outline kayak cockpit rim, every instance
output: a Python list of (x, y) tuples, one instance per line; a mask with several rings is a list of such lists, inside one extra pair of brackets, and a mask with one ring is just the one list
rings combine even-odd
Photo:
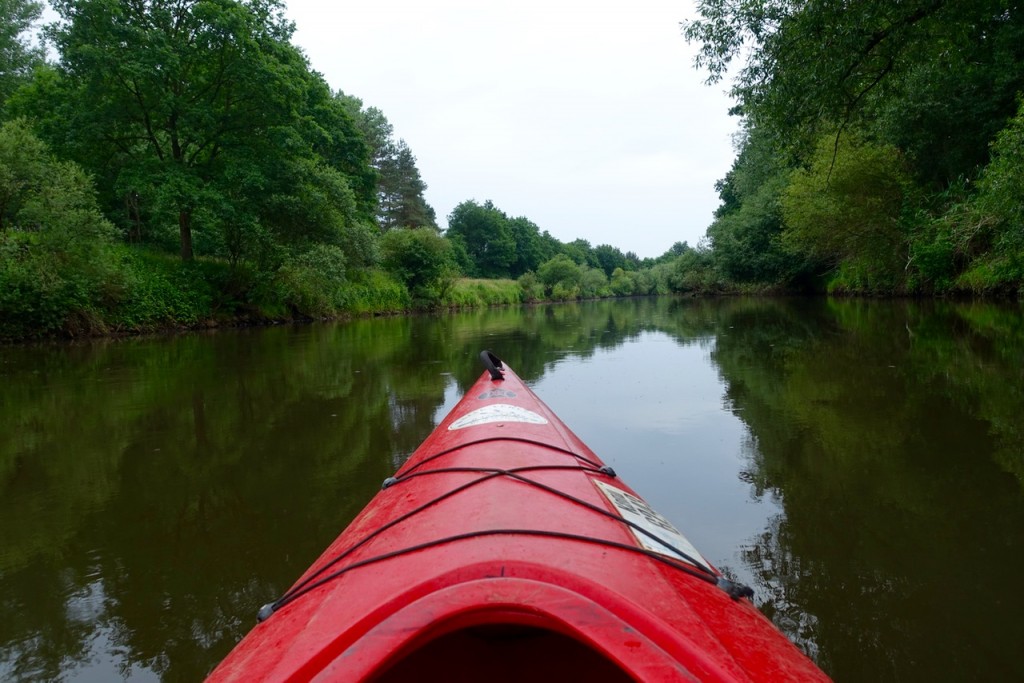
[[(711, 658), (637, 606), (626, 607), (626, 613), (612, 611), (598, 601), (567, 588), (533, 580), (505, 576), (473, 580), (446, 587), (411, 602), (372, 625), (355, 642), (339, 643), (310, 662), (311, 668), (301, 673), (311, 680), (338, 680), (340, 674), (376, 681), (435, 680), (459, 681), (482, 680), (498, 683), (526, 678), (534, 683), (582, 679), (581, 672), (595, 674), (585, 680), (608, 681), (664, 680), (666, 670), (676, 674), (671, 680), (697, 680), (682, 661), (705, 673), (719, 670)], [(551, 671), (552, 656), (568, 667)]]

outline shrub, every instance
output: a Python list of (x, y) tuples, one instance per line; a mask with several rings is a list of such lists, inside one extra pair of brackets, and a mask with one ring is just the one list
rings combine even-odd
[(326, 317), (336, 313), (342, 308), (344, 301), (341, 290), (345, 282), (345, 256), (340, 248), (332, 245), (318, 244), (297, 256), (287, 259), (278, 271), (278, 281), (281, 294), (285, 303), (297, 314), (312, 317)]
[(544, 287), (534, 272), (528, 271), (517, 280), (521, 290), (521, 300), (524, 302), (536, 302), (544, 299)]
[(540, 265), (538, 269), (537, 276), (540, 282), (544, 284), (546, 290), (554, 295), (554, 289), (557, 285), (561, 285), (561, 293), (575, 289), (579, 285), (582, 275), (580, 267), (565, 254), (560, 254)]
[(608, 279), (604, 272), (598, 268), (580, 267), (581, 273), (578, 287), (580, 295), (587, 298), (594, 298), (608, 296), (609, 292), (608, 285)]
[(452, 246), (446, 239), (430, 228), (408, 229), (393, 229), (384, 234), (381, 241), (382, 263), (385, 269), (405, 284), (414, 298), (430, 303), (441, 301), (452, 285), (456, 271)]
[(629, 296), (636, 293), (636, 286), (633, 274), (625, 271), (621, 268), (616, 268), (613, 272), (610, 285), (612, 293), (616, 296)]

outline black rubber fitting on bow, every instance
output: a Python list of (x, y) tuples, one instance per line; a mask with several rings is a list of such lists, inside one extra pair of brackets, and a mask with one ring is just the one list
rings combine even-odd
[(717, 581), (717, 586), (728, 594), (734, 600), (738, 600), (741, 598), (753, 599), (754, 593), (752, 588), (744, 584), (730, 580), (720, 576)]
[(490, 374), (491, 379), (495, 381), (505, 379), (501, 371), (503, 367), (503, 361), (487, 349), (480, 353), (480, 358), (484, 366)]

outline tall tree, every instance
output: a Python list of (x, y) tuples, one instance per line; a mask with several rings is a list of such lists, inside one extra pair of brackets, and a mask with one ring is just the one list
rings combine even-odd
[(405, 141), (400, 139), (383, 159), (380, 170), (378, 219), (383, 230), (398, 228), (436, 227), (436, 213), (427, 203), (423, 195), (428, 186), (421, 178), (414, 156)]
[(370, 151), (370, 164), (377, 173), (377, 221), (382, 231), (398, 228), (437, 227), (435, 210), (426, 202), (424, 195), (427, 185), (423, 181), (414, 156), (404, 139), (394, 140), (394, 127), (379, 109), (372, 107), (364, 108), (362, 100), (339, 92), (338, 97), (355, 117), (359, 128)]
[(272, 158), (282, 139), (281, 130), (295, 122), (297, 101), (302, 103), (308, 68), (304, 58), (289, 42), (294, 26), (283, 17), (284, 5), (277, 0), (143, 0), (128, 3), (115, 0), (55, 0), (52, 5), (62, 19), (50, 32), (61, 55), (59, 68), (70, 102), (63, 112), (69, 129), (81, 138), (81, 149), (91, 150), (93, 164), (112, 164), (118, 171), (117, 183), (123, 192), (142, 195), (157, 208), (174, 214), (178, 227), (181, 259), (192, 260), (194, 219), (217, 206), (234, 182), (222, 161), (231, 154), (249, 159)]
[(511, 265), (515, 258), (516, 242), (509, 228), (507, 216), (488, 200), (482, 205), (472, 200), (468, 200), (455, 207), (448, 219), (449, 227), (446, 235), (456, 243), (456, 250), (464, 249), (470, 261), (467, 275), (491, 278), (509, 277)]
[(529, 271), (536, 271), (540, 264), (554, 256), (557, 250), (547, 244), (543, 238), (537, 225), (525, 217), (515, 217), (508, 221), (509, 230), (515, 243), (515, 255), (510, 267), (510, 275), (517, 278)]
[(594, 248), (594, 255), (598, 262), (600, 267), (609, 278), (617, 268), (624, 269), (629, 265), (624, 254), (618, 248), (608, 244), (601, 244)]
[(34, 23), (41, 17), (42, 3), (31, 0), (0, 0), (0, 114), (7, 99), (14, 90), (28, 79), (34, 66), (42, 62), (43, 56), (41, 47), (31, 44), (26, 35)]
[[(738, 102), (737, 111), (750, 118), (753, 126), (767, 128), (812, 155), (820, 133), (842, 131), (850, 124), (887, 127), (922, 145), (923, 156), (964, 158), (954, 175), (979, 162), (976, 153), (955, 149), (961, 145), (984, 151), (985, 144), (1015, 112), (1015, 96), (1024, 86), (1024, 72), (1018, 67), (1024, 57), (1024, 5), (1006, 0), (865, 0), (856, 3), (759, 0), (738, 3), (731, 0), (699, 0), (699, 19), (684, 24), (684, 36), (700, 48), (695, 64), (708, 70), (710, 82), (724, 78), (733, 60), (743, 56), (747, 59), (737, 74), (732, 91)], [(904, 126), (892, 121), (893, 111)]]

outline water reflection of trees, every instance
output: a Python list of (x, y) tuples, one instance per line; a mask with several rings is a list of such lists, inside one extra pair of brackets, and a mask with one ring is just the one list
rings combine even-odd
[(1004, 590), (1024, 558), (1020, 423), (1024, 334), (1020, 310), (994, 306), (843, 301), (830, 304), (803, 302), (735, 309), (721, 321), (732, 333), (720, 336), (713, 357), (728, 385), (728, 399), (751, 430), (747, 477), (757, 495), (775, 496), (784, 511), (744, 550), (744, 561), (757, 578), (764, 610), (838, 680), (976, 680), (980, 673), (1004, 680), (1024, 678), (1024, 667), (1013, 653), (1024, 636), (1018, 617), (1024, 600)]
[(268, 598), (283, 591), (369, 499), (392, 469), (395, 455), (410, 453), (432, 428), (435, 413), (453, 380), (461, 391), (479, 375), (478, 352), (491, 346), (525, 377), (534, 379), (567, 355), (588, 355), (655, 328), (674, 305), (651, 300), (612, 305), (599, 303), (360, 321), (340, 325), (281, 328), (71, 346), (5, 348), (0, 361), (0, 541), (0, 673), (12, 678), (57, 680), (93, 660), (107, 658), (123, 672), (146, 667), (168, 680), (198, 680), (251, 627), (254, 610)]
[[(841, 679), (895, 678), (928, 649), (963, 652), (962, 639), (977, 645), (976, 651), (1012, 650), (1023, 634), (1012, 624), (978, 644), (971, 619), (1008, 620), (1021, 606), (1015, 595), (994, 595), (1021, 560), (1021, 369), (1024, 363), (1020, 312), (989, 306), (876, 305), (866, 302), (638, 300), (508, 309), (65, 347), (6, 348), (0, 355), (0, 601), (0, 671), (16, 679), (54, 679), (96, 655), (96, 633), (104, 633), (114, 666), (150, 668), (167, 680), (198, 680), (251, 626), (255, 607), (283, 590), (373, 495), (398, 458), (412, 451), (429, 431), (447, 390), (464, 391), (480, 373), (477, 355), (483, 347), (496, 351), (529, 382), (568, 358), (586, 358), (656, 331), (684, 343), (711, 344), (732, 405), (750, 428), (747, 477), (755, 494), (776, 496), (784, 511), (744, 552), (769, 614)], [(980, 654), (953, 665), (936, 658), (938, 675), (980, 666)]]

